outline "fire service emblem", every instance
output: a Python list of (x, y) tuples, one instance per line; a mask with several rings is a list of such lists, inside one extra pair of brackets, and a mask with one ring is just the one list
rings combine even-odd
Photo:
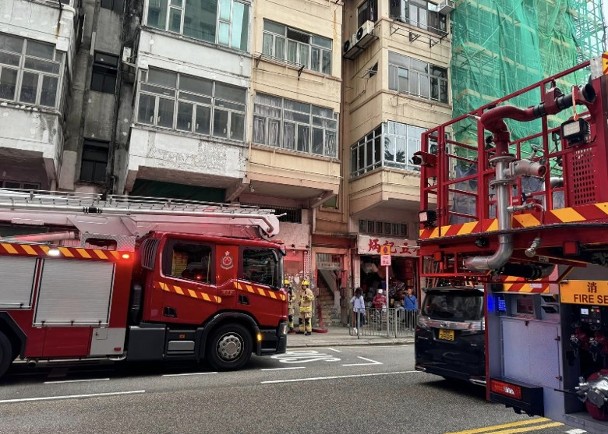
[(229, 251), (225, 251), (223, 258), (222, 256), (220, 267), (226, 270), (233, 268), (234, 264), (232, 256), (231, 256)]

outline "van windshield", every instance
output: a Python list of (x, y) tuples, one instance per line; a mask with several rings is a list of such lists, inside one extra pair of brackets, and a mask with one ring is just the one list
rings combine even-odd
[(475, 291), (432, 291), (427, 293), (421, 313), (434, 319), (440, 319), (454, 321), (473, 321), (480, 320), (483, 315), (483, 294)]

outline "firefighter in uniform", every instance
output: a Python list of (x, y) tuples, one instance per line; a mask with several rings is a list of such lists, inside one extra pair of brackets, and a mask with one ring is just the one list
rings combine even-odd
[(312, 331), (312, 310), (314, 298), (314, 294), (310, 288), (310, 284), (308, 280), (302, 280), (299, 301), (299, 312), (300, 317), (299, 320), (299, 331), (304, 333), (306, 335), (311, 335)]
[(288, 321), (289, 333), (294, 333), (294, 322), (295, 306), (296, 302), (295, 297), (291, 283), (288, 279), (284, 279), (284, 286), (286, 287), (288, 294)]

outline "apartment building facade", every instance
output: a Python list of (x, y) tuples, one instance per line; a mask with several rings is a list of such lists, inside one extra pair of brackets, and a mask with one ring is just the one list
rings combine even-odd
[(0, 177), (1, 187), (113, 193), (240, 203), (274, 208), (282, 215), (281, 238), (287, 247), (286, 274), (295, 280), (309, 278), (318, 289), (332, 295), (334, 311), (346, 313), (351, 287), (366, 284), (366, 274), (378, 261), (380, 244), (393, 244), (395, 278), (414, 279), (417, 229), (418, 172), (409, 159), (419, 147), (419, 132), (450, 118), (450, 103), (447, 70), (450, 58), (449, 15), (431, 1), (409, 0), (5, 0), (0, 5)]
[(424, 130), (451, 119), (451, 99), (449, 85), (449, 68), (451, 51), (450, 24), (451, 2), (437, 3), (425, 0), (353, 0), (345, 2), (343, 57), (344, 55), (343, 88), (343, 122), (349, 127), (344, 130), (342, 157), (348, 181), (349, 232), (357, 234), (356, 253), (352, 268), (354, 285), (367, 289), (383, 286), (386, 279), (385, 269), (380, 266), (380, 246), (388, 244), (392, 246), (392, 264), (389, 275), (395, 286), (404, 285), (418, 289), (416, 241), (418, 233), (419, 179), (418, 167), (411, 162), (412, 155), (420, 149), (420, 135)]

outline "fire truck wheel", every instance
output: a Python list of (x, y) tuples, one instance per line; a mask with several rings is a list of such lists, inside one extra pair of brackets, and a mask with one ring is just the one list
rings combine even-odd
[(12, 347), (10, 342), (8, 338), (0, 331), (0, 377), (2, 377), (7, 370), (14, 359), (13, 354)]
[(238, 324), (227, 324), (220, 327), (213, 332), (211, 339), (207, 348), (207, 361), (213, 369), (221, 371), (241, 369), (249, 360), (252, 352), (252, 338), (250, 332), (244, 327)]

